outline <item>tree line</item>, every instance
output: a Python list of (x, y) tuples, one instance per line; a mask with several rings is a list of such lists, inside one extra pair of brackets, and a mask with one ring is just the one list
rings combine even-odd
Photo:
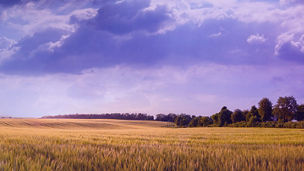
[(104, 114), (73, 114), (63, 115), (45, 116), (41, 118), (56, 119), (112, 119), (131, 120), (154, 120), (154, 118), (153, 116), (142, 113), (109, 113)]
[(252, 106), (250, 110), (242, 110), (238, 109), (231, 111), (225, 106), (218, 112), (209, 117), (207, 116), (198, 116), (183, 114), (178, 115), (172, 114), (165, 115), (161, 114), (156, 115), (156, 120), (161, 121), (173, 121), (179, 127), (193, 127), (216, 126), (221, 127), (225, 126), (238, 127), (279, 127), (300, 128), (304, 128), (304, 104), (298, 105), (296, 100), (292, 95), (287, 97), (279, 97), (276, 104), (274, 106), (268, 98), (264, 98), (259, 101), (258, 106)]
[(75, 119), (110, 119), (133, 120), (151, 120), (170, 122), (174, 122), (177, 127), (209, 127), (213, 126), (220, 127), (228, 126), (233, 127), (277, 127), (300, 128), (304, 128), (304, 104), (298, 105), (296, 99), (292, 96), (288, 96), (286, 97), (279, 97), (275, 105), (274, 106), (268, 98), (264, 98), (260, 100), (257, 108), (255, 105), (250, 108), (250, 110), (243, 110), (237, 109), (233, 111), (229, 110), (226, 106), (222, 107), (220, 111), (210, 116), (199, 116), (184, 114), (176, 114), (172, 113), (168, 114), (157, 114), (154, 119), (154, 116), (143, 113), (123, 113), (89, 114), (72, 114), (64, 115), (46, 116), (42, 118)]

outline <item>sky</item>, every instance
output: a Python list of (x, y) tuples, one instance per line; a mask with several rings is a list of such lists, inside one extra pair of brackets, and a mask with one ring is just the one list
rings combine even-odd
[(199, 115), (210, 115), (218, 112), (224, 104), (231, 110), (238, 109), (248, 109), (264, 97), (268, 97), (274, 104), (279, 96), (294, 96), (301, 105), (304, 101), (304, 0), (299, 0), (0, 0), (0, 116), (27, 117), (38, 117), (51, 114), (132, 112), (153, 114), (162, 113), (183, 113)]

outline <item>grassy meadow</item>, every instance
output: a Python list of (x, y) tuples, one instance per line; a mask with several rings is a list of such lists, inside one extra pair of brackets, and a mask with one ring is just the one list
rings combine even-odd
[(170, 123), (151, 121), (100, 120), (42, 119), (0, 119), (0, 170), (304, 170), (304, 129), (253, 128), (173, 128)]

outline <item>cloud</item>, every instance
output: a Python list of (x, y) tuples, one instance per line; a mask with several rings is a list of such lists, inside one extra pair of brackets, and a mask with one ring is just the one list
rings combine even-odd
[(279, 58), (289, 62), (293, 62), (297, 63), (304, 64), (304, 59), (303, 42), (292, 42), (294, 41), (283, 44), (281, 47), (280, 47), (277, 53), (277, 57), (279, 57)]
[(251, 35), (247, 38), (247, 42), (250, 44), (255, 43), (264, 43), (266, 41), (266, 37), (265, 39), (264, 35), (256, 34), (255, 35)]
[[(263, 27), (252, 30), (242, 30), (243, 24), (231, 19), (230, 21), (211, 21), (207, 22), (201, 27), (191, 27), (188, 25), (181, 26), (165, 34), (147, 34), (141, 31), (134, 32), (127, 35), (116, 34), (96, 27), (94, 22), (82, 23), (74, 33), (70, 34), (66, 31), (55, 29), (46, 30), (24, 38), (15, 46), (21, 49), (8, 60), (4, 61), (0, 67), (1, 72), (16, 74), (43, 74), (60, 72), (75, 73), (79, 73), (83, 70), (95, 67), (99, 68), (116, 66), (117, 65), (126, 65), (136, 67), (156, 67), (162, 65), (187, 65), (193, 63), (202, 63), (207, 62), (233, 64), (252, 64), (261, 63), (260, 58), (263, 58), (263, 64), (266, 64), (265, 59), (273, 53), (272, 47), (268, 47), (259, 51), (252, 48), (242, 41), (230, 41), (233, 40), (245, 40), (250, 32), (263, 32)], [(225, 32), (220, 39), (210, 39), (210, 35), (216, 30)], [(243, 34), (238, 33), (243, 31)]]
[(16, 51), (18, 51), (18, 47), (14, 47), (14, 46), (16, 43), (17, 42), (13, 40), (6, 37), (0, 36), (0, 63), (8, 58), (14, 54), (15, 54)]
[(299, 3), (300, 4), (304, 2), (301, 0), (280, 0), (280, 3), (283, 5), (291, 4), (295, 4)]
[(291, 45), (298, 49), (303, 53), (304, 53), (304, 34), (300, 36), (299, 39), (291, 41)]
[[(168, 20), (168, 16), (165, 13), (165, 8), (160, 7), (154, 10), (142, 11), (148, 4), (147, 1), (138, 1), (131, 5), (130, 2), (113, 3), (109, 3), (101, 8), (97, 14), (97, 10), (90, 8), (73, 11), (65, 15), (54, 15), (49, 11), (45, 11), (50, 17), (42, 17), (41, 22), (35, 20), (33, 24), (27, 24), (26, 27), (32, 29), (21, 29), (24, 30), (30, 30), (28, 36), (25, 37), (15, 45), (20, 48), (19, 52), (11, 57), (12, 58), (1, 66), (2, 71), (7, 71), (15, 73), (20, 73), (18, 70), (30, 70), (34, 73), (46, 71), (46, 73), (55, 71), (60, 72), (81, 72), (81, 70), (91, 67), (112, 65), (131, 60), (138, 61), (145, 61), (150, 56), (126, 56), (122, 53), (134, 53), (124, 47), (121, 53), (117, 54), (117, 49), (122, 38), (121, 34), (128, 34), (135, 31), (156, 32), (164, 21)], [(35, 14), (39, 11), (33, 7), (30, 11)], [(33, 65), (40, 65), (35, 70), (31, 69)], [(39, 28), (39, 32), (35, 30), (41, 25), (45, 26), (45, 28)], [(52, 22), (45, 20), (49, 18)], [(80, 20), (91, 20), (87, 22)], [(133, 50), (138, 47), (131, 47)], [(61, 21), (56, 21), (57, 17)], [(68, 25), (67, 30), (64, 25)], [(7, 20), (12, 17), (10, 15)], [(145, 33), (141, 36), (145, 37)], [(52, 25), (53, 20), (55, 25)], [(32, 21), (31, 16), (29, 20)], [(126, 43), (124, 46), (128, 46)]]
[[(23, 8), (16, 6), (8, 8), (2, 15), (6, 22), (24, 34), (13, 47), (17, 49), (0, 64), (0, 71), (4, 73), (20, 74), (79, 73), (90, 68), (103, 68), (121, 65), (136, 67), (155, 67), (167, 65), (190, 65), (194, 63), (211, 63), (231, 65), (241, 65), (245, 64), (260, 65), (267, 65), (283, 58), (274, 57), (285, 43), (289, 43), (299, 49), (302, 45), (301, 40), (296, 38), (303, 30), (299, 23), (298, 15), (302, 14), (302, 7), (279, 8), (278, 3), (242, 1), (182, 1), (136, 1), (97, 1), (93, 2), (85, 1), (81, 7), (68, 3), (59, 9), (47, 8), (46, 4), (30, 2), (25, 4)], [(293, 35), (292, 39), (284, 40), (283, 35)], [(262, 46), (263, 42), (263, 49), (251, 44)], [(25, 14), (21, 15), (24, 7)], [(16, 20), (19, 18), (26, 23)], [(219, 35), (221, 39), (214, 39)]]
[[(281, 56), (281, 58), (286, 58), (284, 59), (288, 60), (288, 56), (283, 57), (281, 53), (283, 46), (285, 51), (288, 49), (289, 52), (294, 51), (294, 52), (299, 51), (299, 54), (301, 54), (302, 51), (303, 53), (303, 42), (304, 28), (302, 27), (304, 23), (304, 21), (300, 19), (304, 14), (303, 9), (304, 11), (304, 6), (302, 5), (296, 5), (295, 7), (291, 7), (287, 10), (286, 11), (286, 20), (284, 20), (281, 24), (282, 30), (283, 30), (277, 37), (274, 50), (276, 56)], [(296, 55), (296, 56), (300, 56), (302, 55)], [(287, 55), (285, 52), (283, 53)]]
[(78, 9), (77, 7), (71, 10), (61, 9), (65, 12), (59, 11), (55, 11), (50, 8), (45, 8), (43, 4), (32, 2), (28, 2), (23, 5), (19, 5), (7, 8), (1, 11), (0, 16), (2, 22), (5, 26), (2, 27), (10, 27), (6, 29), (12, 30), (16, 32), (20, 35), (19, 38), (22, 38), (26, 36), (30, 36), (38, 32), (52, 28), (54, 29), (58, 29), (66, 31), (73, 32), (77, 29), (77, 25), (71, 22), (72, 19), (79, 21), (91, 19), (97, 15), (97, 9), (93, 8), (84, 8)]
[(304, 33), (302, 34), (296, 34), (292, 33), (288, 32), (290, 33), (285, 33), (280, 35), (278, 38), (277, 43), (275, 47), (275, 55), (282, 59), (283, 59), (286, 61), (292, 61), (297, 62), (304, 63)]
[(1, 5), (4, 6), (9, 6), (17, 4), (23, 1), (21, 0), (2, 0), (0, 3), (0, 7)]
[(219, 33), (214, 33), (209, 35), (209, 37), (213, 38), (220, 37), (222, 34), (222, 32), (217, 32)]
[(7, 49), (12, 47), (12, 46), (17, 42), (13, 40), (3, 36), (0, 36), (0, 49)]
[(108, 3), (100, 8), (96, 17), (92, 22), (96, 28), (110, 32), (114, 34), (125, 34), (129, 33), (133, 31), (141, 31), (139, 30), (150, 32), (157, 32), (162, 26), (171, 19), (167, 13), (166, 8), (162, 6), (158, 6), (155, 10), (143, 10), (149, 5), (149, 1), (145, 0), (140, 1), (123, 1), (119, 3)]

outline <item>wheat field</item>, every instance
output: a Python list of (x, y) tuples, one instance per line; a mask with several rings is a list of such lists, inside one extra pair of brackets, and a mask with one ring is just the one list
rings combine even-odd
[(100, 120), (76, 120), (64, 119), (60, 120), (52, 119), (0, 119), (0, 170), (304, 170), (304, 130), (298, 129), (254, 128), (175, 128), (170, 123), (151, 121)]

